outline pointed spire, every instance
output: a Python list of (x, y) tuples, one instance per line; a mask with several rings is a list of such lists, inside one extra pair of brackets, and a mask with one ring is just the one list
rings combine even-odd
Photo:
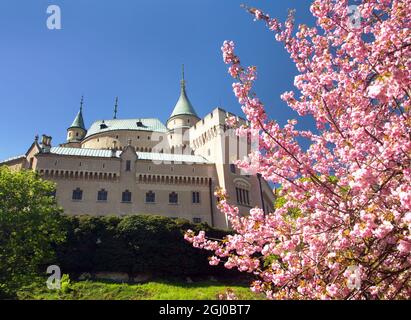
[(84, 95), (81, 96), (80, 107), (80, 111), (81, 113), (83, 109), (84, 99)]
[(85, 128), (83, 116), (82, 114), (84, 101), (84, 96), (81, 97), (80, 105), (80, 109), (75, 118), (70, 128), (80, 128), (84, 130), (86, 130)]
[(118, 97), (116, 97), (115, 101), (114, 114), (113, 119), (117, 119), (118, 105)]
[(182, 90), (185, 90), (185, 77), (184, 64), (182, 64), (182, 75), (181, 86)]
[(183, 63), (182, 68), (181, 93), (179, 99), (176, 105), (175, 106), (170, 118), (177, 115), (192, 115), (198, 117), (190, 101), (187, 96), (186, 89), (185, 73), (184, 69), (184, 65)]

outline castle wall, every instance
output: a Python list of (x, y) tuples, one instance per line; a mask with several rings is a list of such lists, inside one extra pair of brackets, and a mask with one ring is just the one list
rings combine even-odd
[[(264, 208), (266, 212), (271, 212), (273, 207), (274, 195), (266, 182), (262, 179), (262, 185), (263, 201), (261, 200), (260, 187), (258, 179), (256, 175), (248, 175), (237, 168), (233, 164), (237, 159), (242, 159), (250, 153), (251, 149), (250, 141), (245, 137), (238, 137), (234, 129), (230, 129), (225, 123), (226, 118), (234, 115), (220, 108), (216, 108), (193, 126), (190, 130), (190, 146), (194, 151), (195, 154), (199, 154), (215, 164), (217, 176), (218, 185), (226, 190), (229, 203), (238, 206), (241, 214), (247, 214), (251, 208), (256, 207)], [(236, 116), (239, 125), (245, 125), (247, 121)], [(225, 217), (220, 215), (218, 223), (224, 224)]]
[[(57, 185), (56, 197), (58, 202), (64, 209), (66, 214), (112, 215), (141, 214), (156, 214), (171, 217), (178, 217), (185, 218), (191, 221), (195, 218), (200, 218), (202, 222), (212, 224), (209, 183), (210, 179), (215, 180), (216, 176), (214, 165), (210, 164), (163, 164), (145, 160), (138, 160), (131, 148), (124, 151), (120, 158), (93, 158), (61, 156), (50, 154), (39, 155), (36, 169), (44, 178), (54, 181)], [(102, 188), (108, 192), (108, 201), (98, 201), (97, 194)], [(72, 200), (73, 190), (79, 188), (83, 193), (82, 200)], [(155, 193), (155, 203), (146, 203), (146, 194), (149, 190)], [(178, 196), (178, 204), (169, 204), (169, 196), (170, 192), (176, 192)], [(131, 193), (131, 203), (122, 202), (122, 193), (127, 190)], [(192, 191), (200, 192), (200, 203), (192, 203)], [(218, 214), (213, 195), (212, 202), (214, 216)], [(130, 166), (130, 171), (127, 171), (127, 161), (131, 161)], [(224, 229), (226, 225), (214, 225)]]

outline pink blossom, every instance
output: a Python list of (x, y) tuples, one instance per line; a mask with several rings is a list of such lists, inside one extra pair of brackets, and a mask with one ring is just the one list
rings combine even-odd
[[(275, 35), (276, 40), (282, 42), (299, 72), (294, 81), (295, 91), (287, 91), (280, 98), (301, 117), (307, 116), (315, 122), (316, 130), (299, 130), (294, 119), (279, 123), (274, 119), (269, 119), (264, 105), (253, 88), (257, 78), (256, 66), (241, 66), (233, 41), (224, 41), (222, 48), (224, 62), (229, 65), (229, 73), (234, 78), (233, 91), (250, 125), (236, 129), (236, 135), (257, 137), (259, 149), (236, 163), (244, 172), (260, 173), (264, 179), (280, 187), (275, 208), (266, 215), (259, 207), (251, 209), (249, 216), (244, 216), (225, 190), (219, 189), (215, 193), (219, 199), (218, 208), (225, 214), (234, 232), (222, 241), (209, 240), (202, 231), (197, 235), (189, 230), (185, 237), (193, 246), (214, 252), (209, 264), (223, 263), (226, 268), (252, 273), (257, 279), (251, 286), (255, 292), (264, 292), (269, 299), (411, 299), (411, 292), (405, 283), (411, 276), (411, 173), (410, 165), (411, 143), (410, 135), (411, 105), (409, 90), (411, 86), (411, 47), (410, 28), (411, 6), (404, 5), (402, 1), (364, 1), (357, 4), (362, 16), (359, 28), (351, 26), (345, 1), (314, 0), (310, 9), (316, 20), (316, 26), (299, 25), (296, 31), (293, 11), (282, 24), (256, 8), (245, 8), (255, 19), (263, 22)], [(347, 286), (347, 278), (362, 282), (361, 290), (350, 290)], [(234, 119), (228, 119), (228, 125), (234, 125)], [(305, 141), (307, 148), (300, 141)]]

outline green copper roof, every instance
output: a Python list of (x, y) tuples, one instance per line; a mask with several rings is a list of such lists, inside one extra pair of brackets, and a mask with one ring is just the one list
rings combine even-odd
[(86, 130), (85, 128), (84, 121), (82, 113), (84, 101), (84, 96), (81, 97), (80, 105), (80, 109), (75, 118), (72, 124), (69, 128), (80, 128), (84, 130)]
[[(123, 151), (116, 151), (112, 152), (111, 150), (101, 149), (74, 148), (59, 147), (54, 147), (50, 149), (50, 154), (65, 156), (97, 157), (102, 158), (119, 158), (122, 152)], [(174, 162), (195, 163), (199, 163), (208, 164), (211, 163), (200, 155), (170, 154), (141, 152), (136, 152), (139, 160), (147, 160), (159, 162)]]
[(76, 116), (76, 117), (73, 122), (70, 128), (80, 128), (86, 130), (85, 128), (84, 121), (82, 113), (82, 112), (81, 108), (80, 110)]
[[(52, 147), (49, 153), (58, 155), (67, 156), (76, 156), (93, 157), (97, 157), (108, 158), (113, 157), (113, 154), (111, 150), (101, 149), (96, 149), (76, 148), (56, 147)], [(118, 157), (117, 151), (114, 155), (114, 157)]]
[(147, 160), (158, 161), (167, 163), (168, 162), (175, 162), (196, 163), (211, 163), (200, 155), (177, 154), (156, 153), (150, 152), (137, 152), (138, 159), (143, 160)]
[(183, 76), (181, 82), (181, 91), (179, 99), (176, 104), (170, 118), (175, 116), (178, 115), (192, 115), (197, 117), (198, 119), (198, 116), (195, 111), (193, 106), (187, 96), (186, 92), (184, 74), (184, 65), (183, 68)]
[(101, 120), (94, 122), (88, 131), (86, 137), (87, 138), (95, 134), (113, 131), (120, 130), (129, 130), (144, 131), (163, 132), (167, 132), (167, 130), (163, 123), (159, 120), (155, 118), (145, 118), (143, 119), (139, 118), (137, 119), (121, 119), (105, 120)]

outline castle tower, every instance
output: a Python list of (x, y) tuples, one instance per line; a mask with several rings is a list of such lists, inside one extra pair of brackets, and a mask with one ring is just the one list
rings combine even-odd
[(180, 96), (174, 108), (172, 113), (167, 121), (166, 125), (169, 130), (169, 143), (172, 150), (181, 149), (183, 150), (189, 144), (188, 129), (200, 120), (200, 119), (195, 111), (193, 106), (188, 97), (186, 91), (186, 84), (184, 76), (184, 64), (182, 70), (182, 75)]
[(80, 142), (85, 136), (87, 132), (85, 128), (84, 121), (82, 113), (83, 107), (84, 98), (82, 96), (80, 104), (80, 109), (75, 118), (72, 124), (67, 130), (67, 142), (72, 143)]

